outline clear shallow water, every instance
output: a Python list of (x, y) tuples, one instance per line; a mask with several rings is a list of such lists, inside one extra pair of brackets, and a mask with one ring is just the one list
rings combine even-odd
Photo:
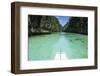
[(53, 33), (55, 34), (41, 35), (29, 37), (29, 41), (28, 52), (28, 59), (31, 60), (51, 60), (55, 59), (56, 54), (61, 51), (62, 52), (65, 54), (67, 59), (75, 59), (86, 58), (88, 57), (88, 53), (87, 49), (88, 50), (87, 46), (88, 40), (87, 42), (87, 37), (86, 35), (71, 33)]

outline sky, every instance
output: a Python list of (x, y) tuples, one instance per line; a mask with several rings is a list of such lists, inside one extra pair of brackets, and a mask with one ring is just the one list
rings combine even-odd
[(69, 23), (69, 18), (71, 17), (67, 16), (56, 16), (56, 17), (59, 21), (62, 26), (64, 26), (68, 21)]

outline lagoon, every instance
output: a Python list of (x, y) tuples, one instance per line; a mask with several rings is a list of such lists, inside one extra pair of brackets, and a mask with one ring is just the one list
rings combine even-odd
[(72, 33), (58, 32), (60, 33), (53, 33), (49, 34), (41, 35), (32, 36), (28, 38), (28, 60), (55, 60), (56, 55), (59, 54), (59, 55), (61, 60), (61, 56), (60, 54), (62, 54), (62, 52), (65, 56), (67, 61), (67, 59), (75, 59), (88, 58), (88, 40), (87, 36), (88, 37), (87, 35)]

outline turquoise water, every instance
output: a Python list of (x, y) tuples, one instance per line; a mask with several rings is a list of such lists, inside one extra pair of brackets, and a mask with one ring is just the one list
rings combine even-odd
[(55, 57), (58, 51), (59, 53), (60, 49), (62, 53), (63, 52), (66, 56), (66, 58), (70, 59), (74, 59), (87, 58), (88, 56), (88, 50), (87, 45), (88, 41), (87, 39), (87, 35), (78, 34), (72, 33), (55, 33), (53, 34), (42, 35), (34, 36), (29, 37), (29, 41), (28, 52), (28, 60), (53, 60)]

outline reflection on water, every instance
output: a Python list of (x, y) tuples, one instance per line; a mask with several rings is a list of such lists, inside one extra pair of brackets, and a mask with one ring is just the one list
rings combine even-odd
[(87, 49), (87, 37), (88, 36), (79, 34), (71, 33), (56, 33), (52, 34), (38, 36), (34, 36), (29, 38), (29, 51), (28, 56), (29, 58), (27, 59), (32, 60), (51, 60), (55, 59), (56, 55), (59, 56), (63, 55), (61, 53), (66, 56), (66, 60), (67, 58), (70, 59), (75, 59), (86, 58), (88, 57), (87, 54), (88, 56), (87, 52), (88, 54)]

